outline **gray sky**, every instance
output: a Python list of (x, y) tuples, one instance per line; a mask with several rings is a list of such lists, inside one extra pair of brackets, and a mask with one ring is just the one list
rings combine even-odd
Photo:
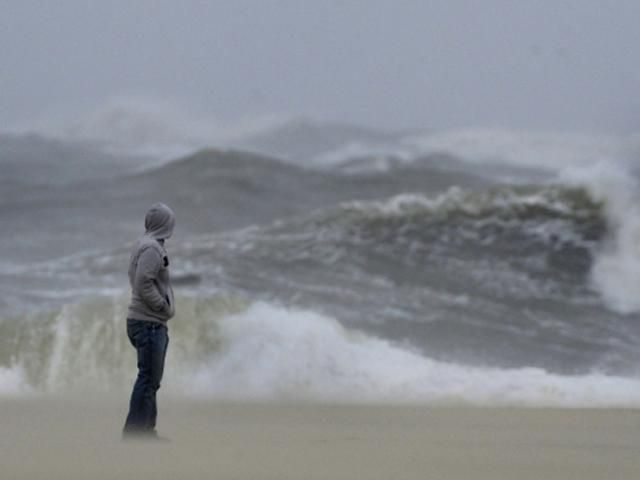
[(637, 96), (640, 79), (640, 3), (636, 0), (512, 0), (433, 0), (307, 1), (303, 0), (155, 1), (116, 0), (102, 1), (56, 1), (0, 0), (0, 128), (61, 110), (93, 108), (117, 95), (173, 100), (198, 113), (226, 121), (270, 113), (300, 115), (388, 128), (487, 126), (541, 129), (635, 131), (640, 124), (640, 101)]

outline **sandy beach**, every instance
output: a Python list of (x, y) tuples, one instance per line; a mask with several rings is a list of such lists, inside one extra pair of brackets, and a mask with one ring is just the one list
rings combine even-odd
[(492, 408), (283, 404), (235, 404), (204, 401), (162, 400), (159, 430), (170, 442), (121, 441), (120, 432), (125, 406), (120, 399), (72, 399), (58, 398), (3, 399), (0, 405), (0, 462), (3, 479), (124, 479), (128, 478), (171, 479), (420, 479), (635, 479), (640, 474), (640, 410)]

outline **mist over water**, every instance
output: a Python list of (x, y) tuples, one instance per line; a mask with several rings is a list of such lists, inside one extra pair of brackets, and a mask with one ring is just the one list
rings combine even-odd
[(0, 138), (0, 165), (7, 174), (1, 180), (3, 237), (0, 261), (0, 395), (127, 390), (136, 372), (124, 330), (128, 288), (125, 272), (131, 243), (141, 232), (145, 210), (157, 200), (170, 204), (177, 214), (176, 232), (168, 244), (177, 296), (177, 316), (170, 323), (171, 343), (165, 385), (172, 395), (234, 399), (549, 405), (636, 405), (640, 401), (638, 297), (637, 239), (640, 232), (635, 162), (640, 144), (635, 136), (591, 135), (491, 129), (389, 132), (309, 120), (263, 119), (229, 127), (177, 112), (172, 119), (166, 104), (153, 108), (122, 99), (91, 115), (87, 121), (43, 126), (40, 131), (4, 133)]

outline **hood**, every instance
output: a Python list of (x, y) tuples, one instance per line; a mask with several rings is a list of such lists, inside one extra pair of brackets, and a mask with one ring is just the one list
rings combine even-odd
[(145, 234), (157, 240), (168, 239), (172, 235), (175, 223), (175, 214), (168, 206), (162, 203), (156, 203), (148, 211), (145, 218)]

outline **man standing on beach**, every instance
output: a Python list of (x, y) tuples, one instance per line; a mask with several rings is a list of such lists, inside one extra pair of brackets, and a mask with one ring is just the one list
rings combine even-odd
[(169, 207), (161, 203), (157, 203), (150, 208), (145, 217), (145, 233), (136, 243), (131, 254), (128, 274), (132, 293), (127, 316), (127, 333), (130, 341), (137, 351), (138, 374), (131, 395), (129, 411), (123, 431), (123, 437), (138, 436), (144, 438), (158, 438), (155, 428), (157, 415), (156, 394), (161, 382), (168, 343), (167, 321), (174, 315), (175, 308), (174, 299), (169, 277), (169, 260), (164, 244), (174, 231), (175, 215)]

